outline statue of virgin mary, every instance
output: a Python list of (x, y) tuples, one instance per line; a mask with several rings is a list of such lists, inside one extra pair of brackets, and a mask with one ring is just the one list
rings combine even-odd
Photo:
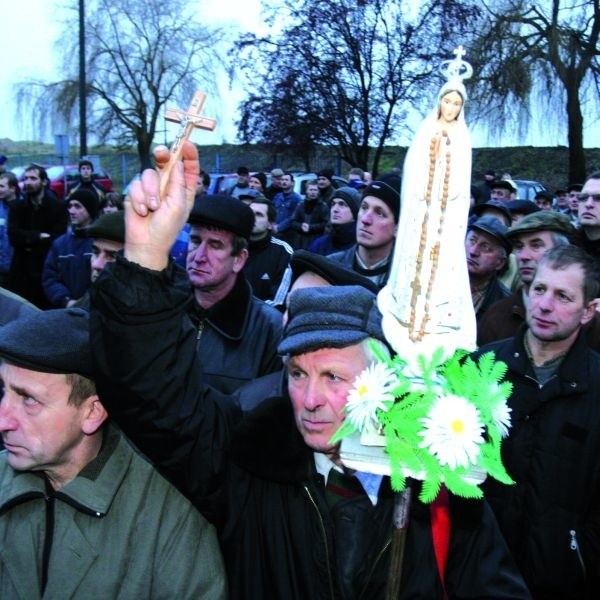
[(428, 355), (441, 346), (450, 357), (457, 349), (473, 350), (476, 345), (476, 324), (470, 291), (464, 244), (470, 201), (471, 161), (471, 140), (464, 116), (467, 95), (463, 81), (473, 73), (470, 65), (462, 60), (463, 50), (455, 49), (456, 58), (443, 64), (441, 69), (447, 80), (439, 91), (434, 108), (421, 124), (408, 151), (404, 165), (401, 195), (401, 211), (392, 265), (388, 282), (378, 295), (378, 304), (383, 316), (383, 327), (387, 340), (397, 353), (410, 362), (419, 354)]

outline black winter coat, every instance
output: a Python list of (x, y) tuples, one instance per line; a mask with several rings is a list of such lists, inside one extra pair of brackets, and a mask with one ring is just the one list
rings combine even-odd
[(485, 484), (486, 497), (491, 504), (509, 546), (535, 598), (574, 599), (597, 598), (600, 572), (600, 355), (588, 348), (583, 335), (579, 336), (552, 379), (541, 387), (537, 382), (523, 344), (524, 328), (515, 337), (486, 345), (478, 350), (477, 355), (491, 350), (508, 365), (507, 379), (514, 385), (509, 404), (512, 410), (512, 426), (509, 436), (503, 443), (503, 460), (508, 472), (516, 482), (516, 486), (503, 486), (489, 479)]

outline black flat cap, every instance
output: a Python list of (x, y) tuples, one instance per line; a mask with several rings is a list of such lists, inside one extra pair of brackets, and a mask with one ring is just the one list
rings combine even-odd
[(306, 250), (296, 250), (293, 255), (291, 260), (292, 276), (292, 283), (305, 272), (312, 272), (320, 276), (332, 285), (342, 286), (359, 285), (365, 288), (375, 294), (380, 290), (374, 282), (352, 270), (345, 268), (339, 263), (324, 256), (313, 253)]
[(247, 204), (236, 198), (222, 194), (203, 195), (196, 198), (188, 222), (193, 225), (210, 225), (228, 231), (245, 238), (249, 240), (254, 224), (254, 214)]
[(81, 308), (68, 308), (34, 312), (12, 321), (2, 328), (0, 336), (0, 358), (11, 364), (34, 371), (61, 374), (79, 374), (89, 378), (93, 377), (91, 345), (89, 338), (89, 313)]

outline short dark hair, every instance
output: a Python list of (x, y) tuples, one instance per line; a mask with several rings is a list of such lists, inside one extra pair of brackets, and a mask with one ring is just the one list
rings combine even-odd
[(42, 181), (46, 182), (48, 181), (48, 177), (46, 169), (41, 165), (35, 163), (31, 163), (27, 168), (26, 166), (24, 173), (26, 173), (30, 171), (37, 171), (39, 176)]
[(269, 222), (274, 223), (277, 218), (277, 211), (271, 200), (265, 197), (257, 197), (259, 198), (254, 198), (250, 200), (250, 204), (261, 204), (267, 206), (267, 214)]
[(91, 379), (79, 374), (66, 374), (67, 383), (71, 385), (71, 391), (67, 402), (75, 406), (80, 406), (87, 398), (96, 394), (96, 385)]
[(14, 189), (18, 191), (19, 189), (19, 184), (18, 179), (14, 173), (10, 171), (5, 171), (7, 172), (0, 173), (0, 179), (6, 179), (9, 187)]
[(538, 266), (545, 265), (554, 270), (561, 270), (574, 265), (580, 266), (583, 271), (583, 297), (586, 304), (600, 295), (600, 270), (595, 259), (580, 247), (573, 245), (559, 245), (547, 251), (539, 261)]
[(294, 176), (292, 172), (290, 171), (284, 171), (284, 175), (286, 175), (290, 176), (292, 182), (293, 180), (294, 182)]
[(94, 166), (92, 162), (88, 159), (81, 159), (78, 164), (78, 169), (80, 170), (82, 166), (88, 166), (93, 170), (94, 170)]
[(114, 192), (107, 192), (104, 196), (100, 201), (99, 206), (100, 211), (101, 211), (108, 206), (114, 206), (119, 210), (123, 210), (123, 200), (121, 194)]

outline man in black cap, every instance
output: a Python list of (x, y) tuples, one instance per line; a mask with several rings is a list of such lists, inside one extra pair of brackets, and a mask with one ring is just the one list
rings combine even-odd
[(48, 188), (48, 177), (45, 169), (38, 165), (32, 164), (26, 168), (24, 175), (24, 201), (13, 203), (9, 209), (8, 229), (9, 239), (14, 251), (10, 268), (8, 288), (31, 302), (40, 308), (48, 308), (50, 304), (42, 287), (42, 272), (45, 259), (52, 242), (66, 231), (68, 214), (64, 206)]
[(507, 180), (495, 180), (491, 186), (490, 199), (495, 200), (502, 202), (508, 202), (508, 201), (516, 198), (516, 194), (517, 190), (513, 183)]
[(193, 289), (194, 301), (190, 307), (190, 315), (197, 329), (197, 351), (203, 358), (203, 376), (206, 381), (224, 393), (230, 393), (248, 381), (282, 367), (276, 349), (281, 333), (281, 315), (277, 310), (253, 296), (251, 287), (242, 273), (248, 257), (248, 242), (254, 226), (254, 213), (243, 201), (226, 195), (205, 195), (195, 200), (189, 219), (191, 226), (186, 265), (187, 273)]
[(78, 231), (88, 226), (96, 219), (99, 209), (98, 197), (92, 192), (84, 188), (78, 188), (71, 193), (67, 202), (71, 229), (54, 241), (45, 260), (42, 276), (42, 284), (46, 295), (52, 307), (70, 307), (83, 297), (90, 285), (90, 272), (91, 240), (78, 235)]
[[(93, 292), (92, 331), (102, 383), (111, 414), (125, 427), (143, 452), (151, 454), (208, 518), (218, 523), (232, 598), (284, 598), (289, 600), (321, 597), (384, 598), (390, 566), (389, 542), (393, 504), (389, 479), (376, 476), (370, 481), (343, 471), (338, 446), (329, 440), (343, 421), (347, 397), (355, 378), (372, 360), (372, 343), (383, 350), (384, 339), (374, 294), (361, 286), (297, 289), (290, 297), (289, 320), (278, 351), (285, 357), (289, 385), (283, 397), (269, 399), (243, 419), (237, 407), (193, 376), (201, 370), (204, 357), (194, 354), (195, 334), (184, 312), (187, 295), (168, 266), (167, 251), (185, 214), (194, 178), (186, 176), (190, 187), (171, 181), (169, 197), (157, 204), (158, 179), (153, 171), (144, 173), (144, 184), (131, 189), (134, 213), (128, 213), (126, 258), (105, 270)], [(402, 582), (404, 597), (442, 598), (445, 586), (449, 597), (528, 598), (485, 503), (467, 503), (451, 497), (449, 508), (451, 523), (448, 562), (443, 575), (438, 574), (429, 509), (415, 500), (408, 530)], [(169, 152), (158, 152), (156, 161), (160, 168)], [(196, 148), (187, 144), (183, 149), (192, 159)], [(365, 492), (362, 481), (377, 500), (375, 504)], [(144, 242), (152, 230), (153, 244)], [(187, 170), (194, 161), (185, 161)]]
[(69, 185), (65, 198), (67, 201), (71, 198), (73, 193), (78, 190), (86, 190), (92, 194), (95, 195), (98, 203), (104, 198), (106, 191), (98, 182), (94, 181), (93, 177), (94, 167), (92, 162), (87, 159), (80, 160), (78, 165), (79, 175), (79, 179)]
[(231, 187), (226, 193), (232, 197), (239, 198), (240, 194), (248, 190), (249, 186), (250, 173), (248, 168), (244, 166), (239, 166), (236, 172), (237, 176), (236, 184)]
[(329, 206), (335, 190), (335, 186), (333, 184), (333, 179), (334, 173), (333, 169), (327, 168), (320, 170), (317, 174), (317, 183), (319, 190), (319, 197)]
[(92, 593), (97, 598), (226, 598), (225, 577), (215, 532), (197, 510), (143, 458), (108, 421), (107, 414), (94, 384), (87, 312), (71, 308), (31, 313), (3, 327), (0, 339), (0, 377), (3, 385), (0, 406), (0, 431), (6, 450), (0, 454), (0, 592), (0, 598), (86, 598)]
[(391, 172), (382, 175), (376, 180), (370, 183), (362, 192), (362, 197), (357, 215), (356, 232), (356, 244), (345, 251), (331, 254), (329, 258), (340, 262), (347, 267), (372, 280), (381, 288), (386, 284), (391, 265), (400, 209), (400, 177), (395, 173)]
[(541, 190), (536, 192), (534, 199), (534, 201), (540, 210), (544, 211), (548, 211), (553, 210), (554, 197), (553, 194), (545, 190)]
[(508, 229), (499, 219), (489, 216), (483, 216), (469, 226), (465, 240), (465, 248), (472, 299), (477, 321), (494, 302), (509, 296), (510, 292), (500, 281), (498, 275), (507, 262), (507, 258), (511, 251), (511, 246), (506, 234)]

